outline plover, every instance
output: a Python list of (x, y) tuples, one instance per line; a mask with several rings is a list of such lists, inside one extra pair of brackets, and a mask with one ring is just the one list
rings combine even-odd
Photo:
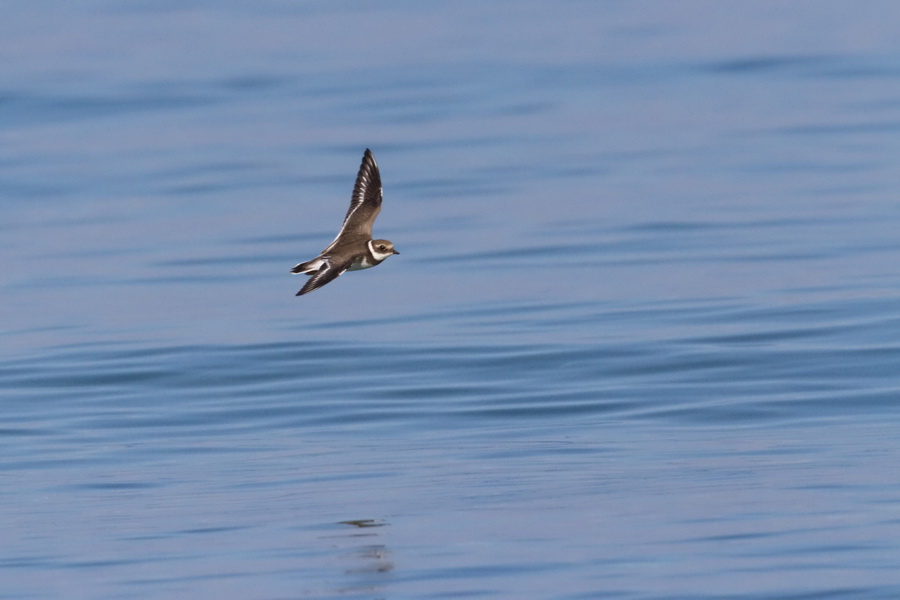
[(382, 187), (378, 166), (371, 151), (366, 148), (357, 176), (349, 208), (339, 232), (334, 240), (314, 259), (296, 265), (291, 272), (295, 274), (302, 273), (311, 277), (296, 295), (301, 296), (319, 288), (335, 279), (346, 271), (360, 270), (376, 266), (393, 254), (399, 254), (390, 241), (382, 239), (372, 239), (372, 226), (381, 209), (382, 199)]

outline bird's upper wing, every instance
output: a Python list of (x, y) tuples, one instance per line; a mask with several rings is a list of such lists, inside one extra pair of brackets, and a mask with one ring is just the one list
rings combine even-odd
[(325, 264), (317, 272), (313, 273), (299, 292), (295, 296), (300, 296), (313, 291), (323, 286), (337, 278), (349, 268), (350, 263), (342, 264), (335, 264), (326, 257), (324, 259)]
[(372, 238), (372, 230), (373, 224), (381, 209), (382, 199), (382, 186), (378, 166), (371, 151), (366, 148), (357, 176), (349, 208), (339, 232), (335, 239), (322, 253), (329, 251), (343, 235), (368, 240)]

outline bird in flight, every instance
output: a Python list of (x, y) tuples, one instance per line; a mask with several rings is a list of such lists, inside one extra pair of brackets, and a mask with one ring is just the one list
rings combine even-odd
[(317, 289), (332, 281), (345, 272), (366, 269), (376, 266), (393, 254), (399, 254), (392, 242), (384, 239), (372, 239), (372, 226), (381, 209), (382, 199), (382, 188), (379, 170), (372, 152), (366, 148), (357, 176), (349, 208), (341, 228), (336, 237), (317, 257), (297, 265), (290, 271), (295, 274), (304, 274), (311, 277), (296, 295), (301, 296)]

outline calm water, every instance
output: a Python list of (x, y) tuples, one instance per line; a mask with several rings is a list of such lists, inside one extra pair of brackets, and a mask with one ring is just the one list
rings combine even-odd
[[(900, 158), (900, 5), (892, 2), (491, 2), (75, 1), (48, 0), (5, 5), (0, 23), (0, 250), (0, 598), (450, 599), (900, 598)], [(372, 147), (381, 166), (386, 200), (375, 234), (393, 240), (402, 255), (297, 299), (302, 280), (287, 271), (329, 243), (342, 219), (364, 147)]]

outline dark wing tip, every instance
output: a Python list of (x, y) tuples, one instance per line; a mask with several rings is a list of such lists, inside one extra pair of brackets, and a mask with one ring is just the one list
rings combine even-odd
[(366, 148), (362, 159), (362, 163), (360, 168), (360, 172), (361, 172), (368, 167), (369, 170), (373, 170), (378, 174), (378, 166), (373, 153), (369, 148)]
[(369, 148), (366, 148), (363, 156), (360, 168), (360, 174), (361, 174), (367, 171), (374, 171), (375, 174), (378, 174), (378, 166), (373, 153)]
[(374, 206), (380, 206), (381, 198), (381, 181), (379, 169), (371, 150), (367, 148), (362, 159), (354, 187), (353, 200), (353, 204), (364, 202), (370, 203)]
[(322, 286), (317, 284), (315, 279), (311, 277), (306, 283), (294, 296), (301, 296), (311, 292)]
[(329, 280), (321, 281), (322, 279), (317, 273), (312, 276), (305, 284), (296, 294), (296, 296), (301, 296), (311, 292), (328, 283)]

